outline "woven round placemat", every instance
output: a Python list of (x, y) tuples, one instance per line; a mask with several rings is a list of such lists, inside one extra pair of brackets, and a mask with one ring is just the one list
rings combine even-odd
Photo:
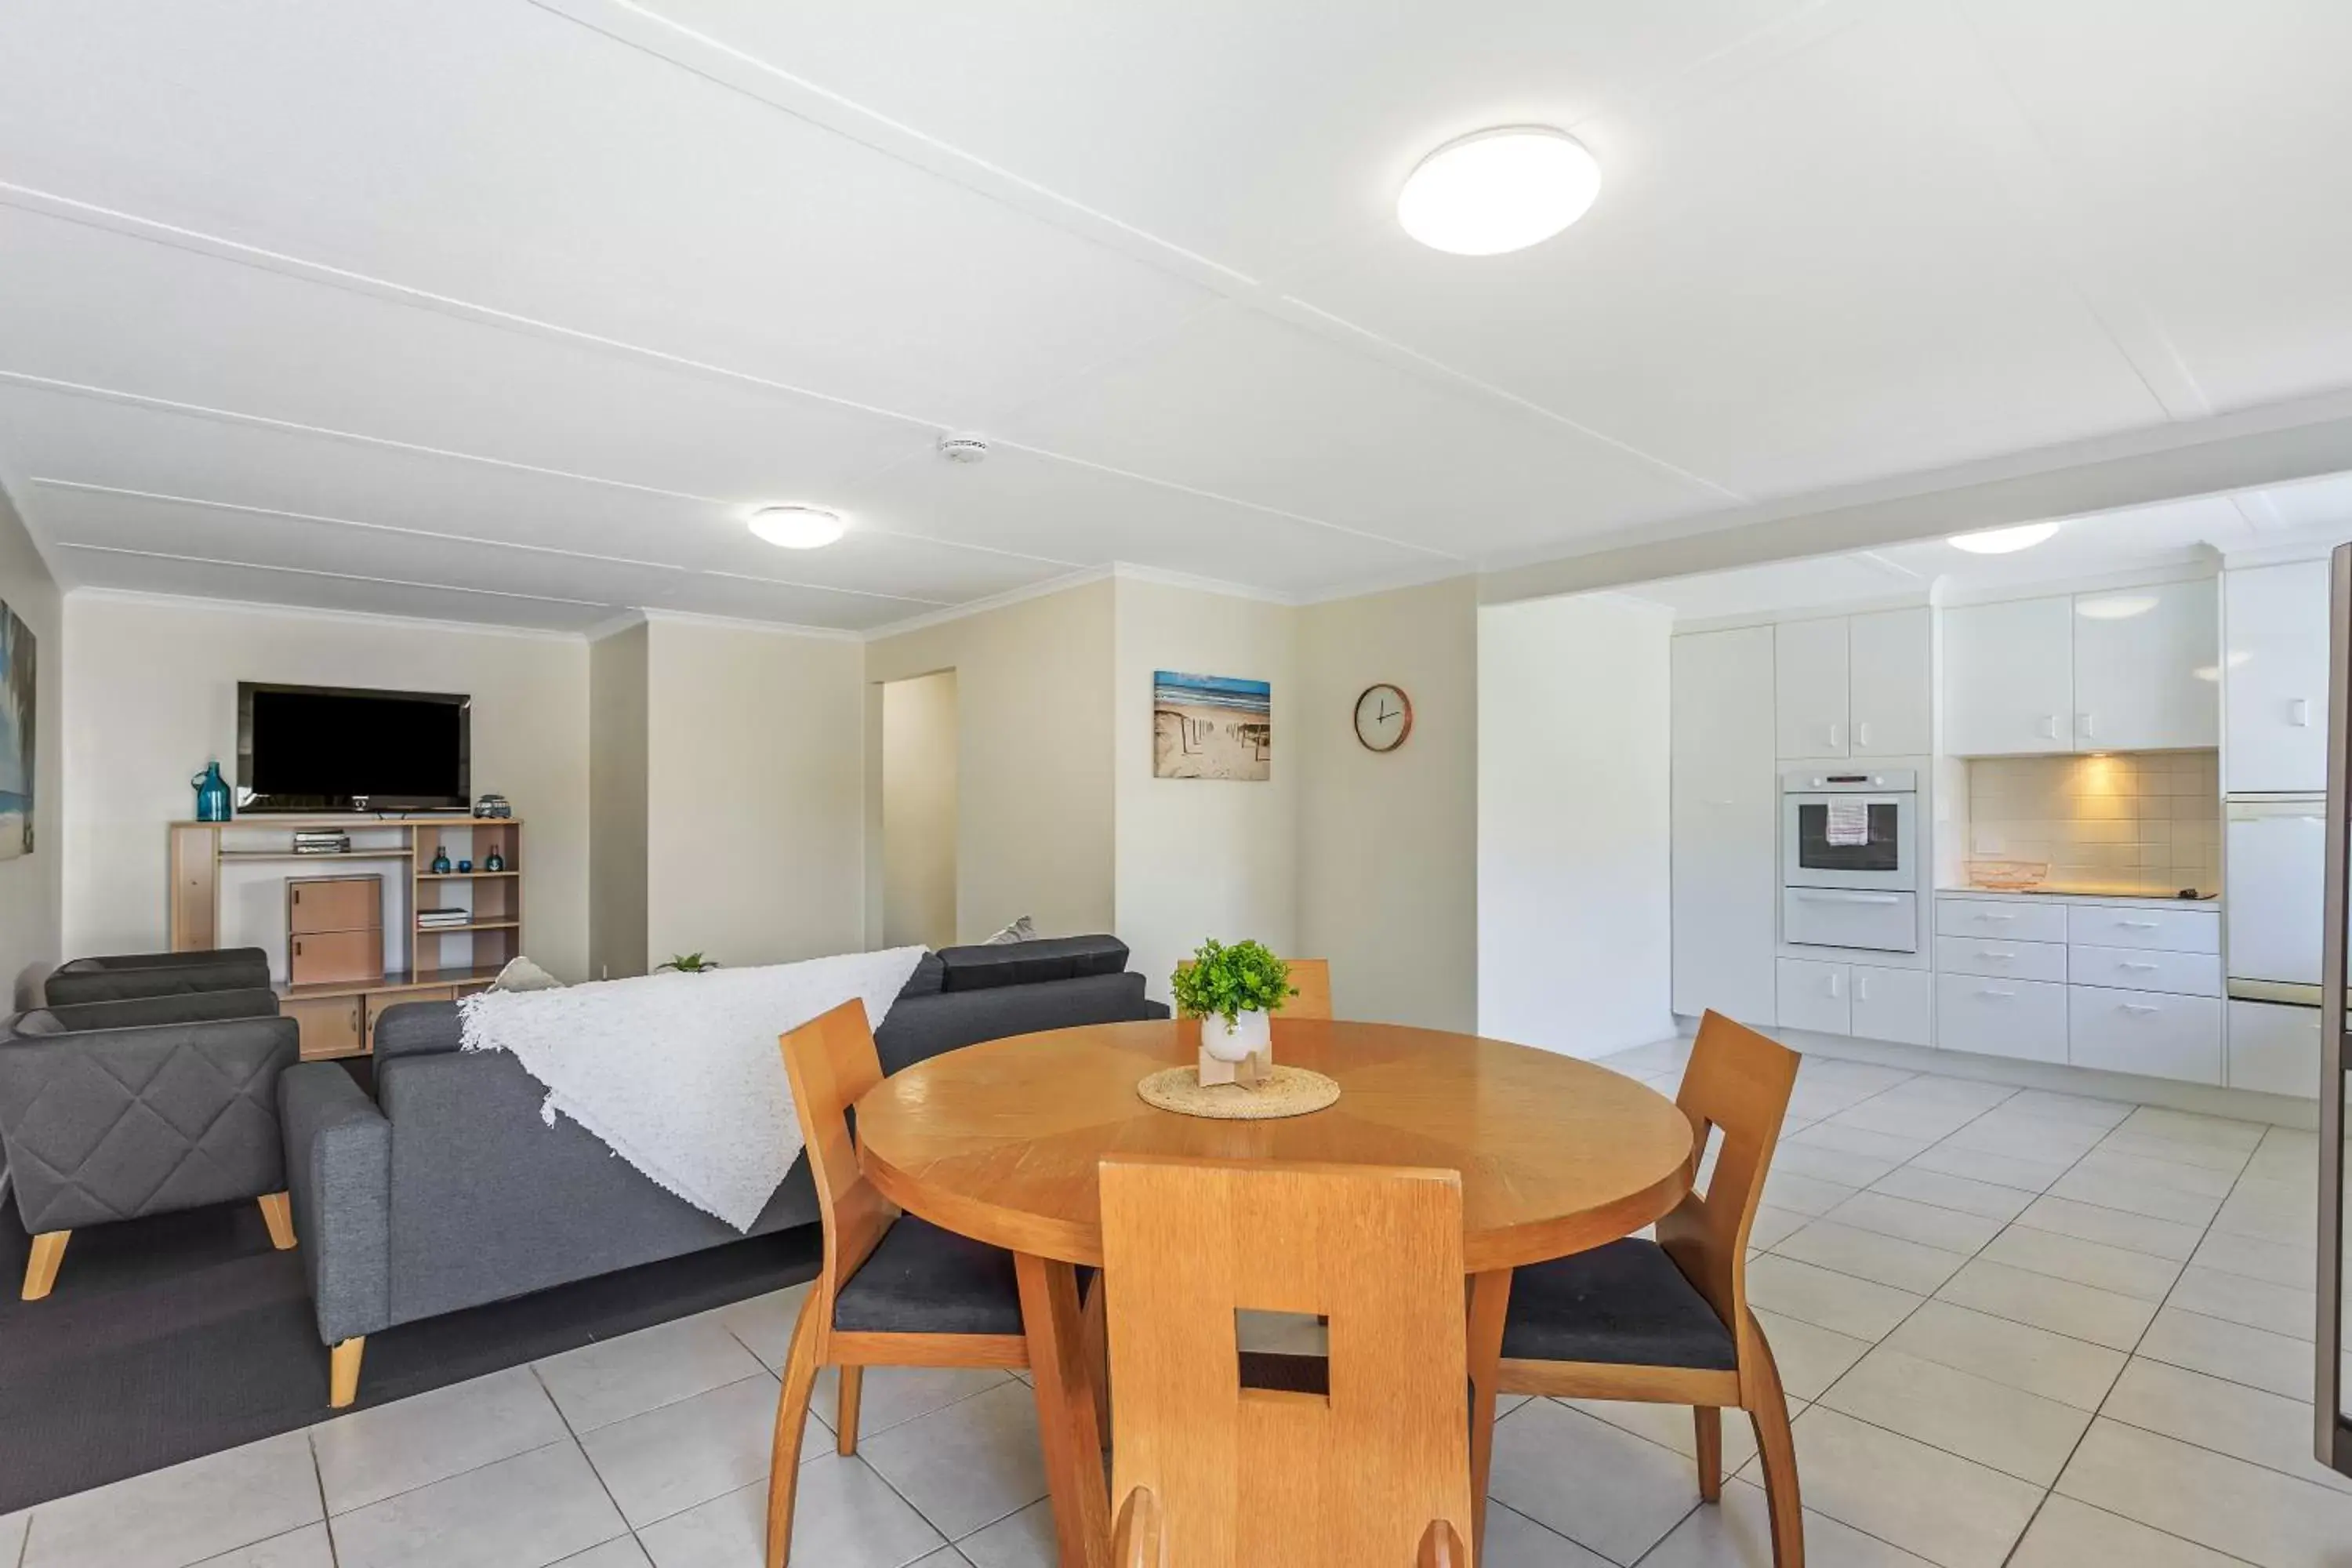
[(1227, 1120), (1272, 1120), (1305, 1115), (1328, 1107), (1340, 1097), (1340, 1086), (1329, 1077), (1303, 1068), (1275, 1064), (1270, 1083), (1255, 1088), (1234, 1085), (1202, 1086), (1195, 1066), (1174, 1067), (1150, 1074), (1136, 1084), (1139, 1097), (1157, 1109), (1195, 1117)]

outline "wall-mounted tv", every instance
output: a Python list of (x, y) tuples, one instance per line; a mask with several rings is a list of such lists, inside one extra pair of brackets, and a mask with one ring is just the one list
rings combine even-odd
[(470, 787), (470, 699), (462, 695), (239, 682), (236, 807), (246, 813), (461, 810), (468, 805)]

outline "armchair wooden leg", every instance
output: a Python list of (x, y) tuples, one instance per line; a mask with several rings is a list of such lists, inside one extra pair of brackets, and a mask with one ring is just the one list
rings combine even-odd
[(292, 1249), (298, 1245), (293, 1225), (289, 1194), (282, 1191), (260, 1196), (257, 1203), (274, 1247), (278, 1251)]
[(1765, 1479), (1775, 1568), (1804, 1568), (1802, 1507), (1795, 1451), (1784, 1393), (1769, 1344), (1750, 1316), (1750, 1327), (1758, 1351), (1753, 1370), (1757, 1373), (1755, 1395), (1748, 1406)]
[(1696, 1459), (1702, 1500), (1710, 1503), (1720, 1502), (1722, 1479), (1722, 1432), (1720, 1409), (1713, 1406), (1696, 1406), (1694, 1410)]
[(822, 1326), (816, 1307), (826, 1299), (826, 1291), (814, 1289), (807, 1292), (796, 1324), (782, 1378), (772, 1443), (766, 1531), (765, 1568), (786, 1568), (790, 1554), (802, 1445), (810, 1400), (818, 1370), (817, 1344)]
[(342, 1341), (332, 1347), (331, 1358), (331, 1406), (339, 1409), (352, 1405), (356, 1401), (366, 1338), (361, 1336)]
[(21, 1291), (22, 1300), (32, 1301), (45, 1299), (52, 1289), (71, 1231), (60, 1230), (35, 1235), (31, 1239), (31, 1248)]
[(838, 1385), (835, 1426), (838, 1453), (844, 1457), (853, 1457), (856, 1451), (862, 1393), (863, 1366), (845, 1366), (837, 1368)]

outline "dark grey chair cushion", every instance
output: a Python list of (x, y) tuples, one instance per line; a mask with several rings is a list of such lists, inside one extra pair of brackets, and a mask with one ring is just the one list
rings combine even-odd
[(1737, 1367), (1735, 1336), (1662, 1247), (1651, 1240), (1625, 1238), (1582, 1253), (1518, 1268), (1514, 1275), (1501, 1352), (1507, 1359), (1591, 1363), (1729, 1371)]
[(0, 1041), (0, 1145), (11, 1168), (20, 1218), (31, 1232), (67, 1229), (274, 1193), (286, 1187), (276, 1092), (278, 1078), (298, 1058), (298, 1028), (293, 1019), (268, 1017), (26, 1037)]
[(400, 1057), (457, 1051), (462, 1044), (462, 1019), (457, 1003), (440, 1001), (399, 1004), (386, 1009), (378, 1019), (373, 1036), (373, 1049), (379, 1063)]
[(1116, 973), (1125, 970), (1130, 950), (1116, 937), (1100, 934), (946, 948), (937, 953), (942, 966), (944, 989), (950, 993), (1070, 980)]
[(1024, 1331), (1013, 1254), (941, 1228), (911, 1215), (902, 1215), (836, 1296), (835, 1328), (839, 1331), (905, 1333), (1019, 1334)]
[(44, 983), (45, 1000), (52, 1006), (217, 991), (267, 989), (271, 985), (267, 955), (259, 947), (186, 952), (118, 955), (72, 960), (50, 974)]

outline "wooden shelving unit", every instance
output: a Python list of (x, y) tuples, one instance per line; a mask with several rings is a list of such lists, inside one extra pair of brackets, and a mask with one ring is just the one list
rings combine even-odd
[[(395, 933), (383, 977), (345, 984), (277, 986), (284, 1012), (300, 1024), (305, 1059), (366, 1054), (380, 1011), (403, 1002), (450, 998), (484, 988), (522, 948), (522, 821), (452, 816), (405, 817), (268, 815), (236, 818), (225, 823), (174, 822), (168, 828), (169, 933), (173, 952), (223, 946), (223, 868), (284, 866), (289, 879), (359, 862), (406, 862), (405, 870), (386, 878), (387, 931)], [(289, 847), (292, 831), (331, 827), (352, 835), (354, 848), (337, 854), (295, 854)], [(461, 926), (418, 928), (416, 910), (428, 906), (466, 908), (471, 918)], [(436, 850), (446, 847), (451, 859), (470, 858), (478, 864), (471, 872), (429, 870)], [(506, 864), (497, 872), (478, 866), (495, 848)], [(242, 930), (235, 936), (247, 942), (286, 936)], [(394, 889), (405, 891), (406, 906), (393, 919)]]

